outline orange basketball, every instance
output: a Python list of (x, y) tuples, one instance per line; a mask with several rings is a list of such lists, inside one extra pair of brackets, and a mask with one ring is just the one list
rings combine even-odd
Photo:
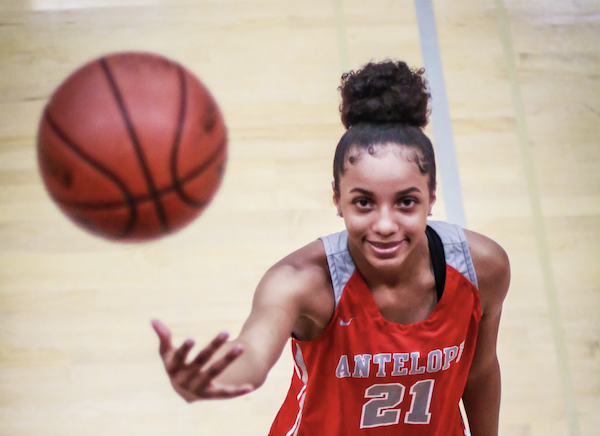
[(155, 54), (135, 52), (125, 52), (108, 55), (88, 63), (69, 76), (56, 90), (45, 108), (38, 130), (38, 160), (43, 180), (50, 195), (64, 213), (80, 226), (93, 233), (113, 240), (138, 241), (156, 238), (180, 229), (199, 215), (210, 202), (220, 185), (227, 155), (227, 133), (222, 114), (208, 90), (193, 74), (176, 62)]

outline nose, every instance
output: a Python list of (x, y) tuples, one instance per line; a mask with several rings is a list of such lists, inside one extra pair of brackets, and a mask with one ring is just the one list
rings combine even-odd
[(398, 231), (399, 227), (397, 222), (395, 218), (395, 211), (387, 207), (382, 207), (377, 215), (373, 226), (373, 230), (377, 233), (383, 236), (388, 236), (393, 234)]

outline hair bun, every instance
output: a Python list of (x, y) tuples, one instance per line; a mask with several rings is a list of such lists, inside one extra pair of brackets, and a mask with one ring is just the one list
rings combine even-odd
[(353, 71), (343, 74), (340, 87), (342, 102), (340, 109), (342, 122), (346, 128), (362, 122), (369, 123), (401, 123), (424, 128), (428, 121), (428, 103), (430, 98), (424, 73), (424, 69), (413, 70), (404, 62), (383, 61), (379, 63), (369, 63), (357, 71)]

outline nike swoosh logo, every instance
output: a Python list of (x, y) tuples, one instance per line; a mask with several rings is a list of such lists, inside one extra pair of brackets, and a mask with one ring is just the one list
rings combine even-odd
[(357, 317), (353, 317), (349, 319), (350, 320), (346, 322), (342, 319), (340, 319), (340, 325), (343, 326), (347, 326), (351, 324), (349, 323), (353, 322), (351, 321)]

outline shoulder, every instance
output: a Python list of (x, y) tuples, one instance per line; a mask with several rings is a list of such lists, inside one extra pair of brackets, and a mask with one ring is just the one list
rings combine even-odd
[(325, 250), (320, 240), (316, 240), (293, 252), (272, 266), (264, 275), (257, 290), (259, 292), (265, 291), (269, 293), (275, 292), (283, 297), (299, 299), (299, 303), (304, 303), (318, 292), (331, 289), (331, 283)]
[[(491, 239), (481, 234), (468, 230), (464, 229), (465, 234), (473, 262), (480, 267), (477, 269), (478, 277), (482, 274), (503, 274), (509, 270), (509, 261), (508, 256), (504, 249), (497, 243)], [(479, 269), (483, 269), (480, 273)]]
[(269, 269), (259, 284), (254, 298), (253, 309), (260, 313), (277, 311), (283, 314), (291, 324), (291, 331), (297, 339), (310, 340), (317, 336), (326, 327), (335, 309), (335, 300), (324, 247), (319, 239), (286, 256)]
[(505, 250), (497, 243), (491, 239), (481, 234), (468, 230), (464, 230), (476, 273), (479, 286), (482, 308), (484, 312), (492, 310), (500, 310), (503, 301), (507, 293), (510, 280), (510, 264), (508, 256)]
[(302, 282), (307, 281), (321, 280), (328, 275), (327, 262), (325, 250), (320, 240), (316, 240), (293, 252), (279, 261), (269, 269), (264, 277), (270, 280), (289, 280)]

